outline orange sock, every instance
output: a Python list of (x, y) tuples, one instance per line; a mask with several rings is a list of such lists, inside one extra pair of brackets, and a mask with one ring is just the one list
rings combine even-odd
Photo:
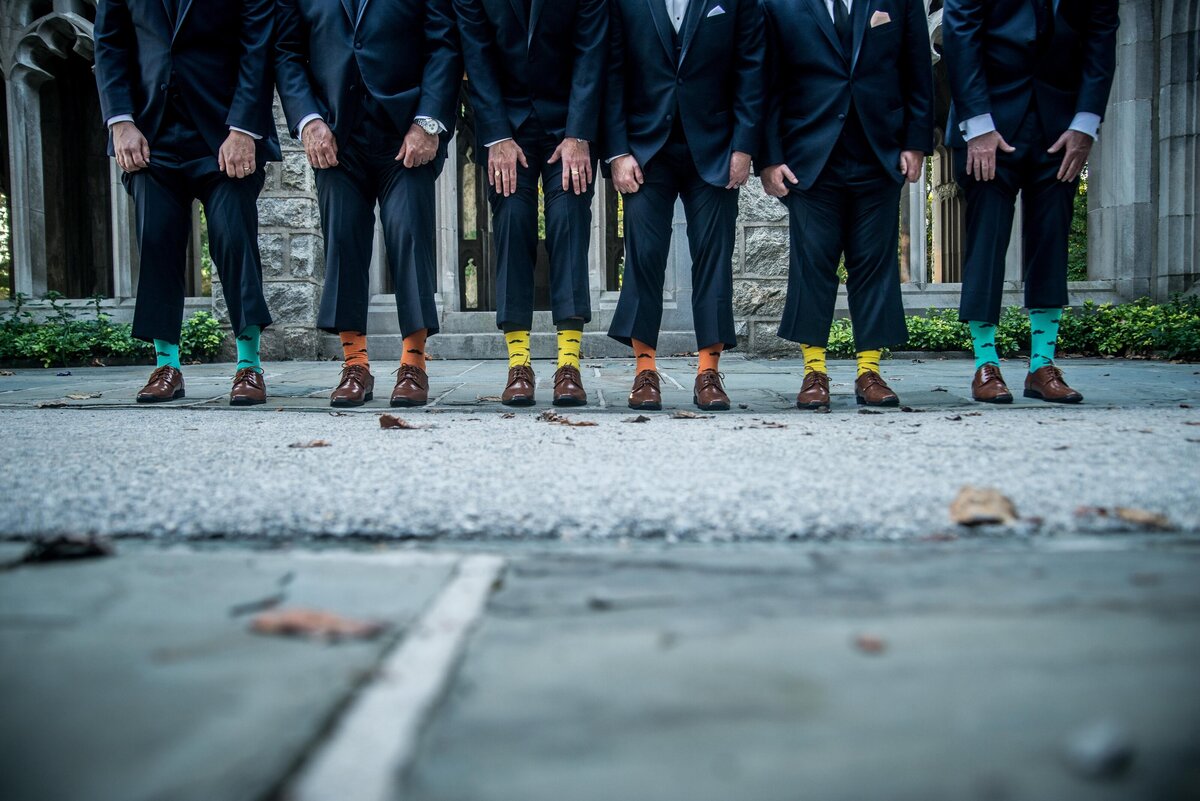
[(401, 364), (414, 365), (422, 370), (426, 369), (425, 346), (427, 338), (427, 329), (422, 329), (409, 335), (403, 339), (403, 351)]
[(718, 343), (706, 347), (700, 348), (699, 355), (698, 372), (703, 372), (708, 369), (719, 370), (719, 360), (724, 347), (724, 343)]
[(362, 332), (352, 331), (345, 331), (340, 333), (340, 337), (346, 366), (359, 365), (369, 366), (366, 335)]
[(632, 339), (632, 345), (636, 359), (636, 371), (639, 373), (646, 370), (656, 371), (656, 349), (638, 340)]

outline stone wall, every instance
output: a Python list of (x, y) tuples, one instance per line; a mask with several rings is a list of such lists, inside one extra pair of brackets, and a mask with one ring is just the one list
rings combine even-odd
[(738, 225), (738, 245), (735, 253), (733, 303), (740, 347), (749, 353), (760, 355), (787, 355), (799, 353), (799, 346), (779, 338), (776, 334), (786, 298), (790, 251), (787, 211), (781, 202), (765, 194), (758, 180), (751, 180), (741, 191)]

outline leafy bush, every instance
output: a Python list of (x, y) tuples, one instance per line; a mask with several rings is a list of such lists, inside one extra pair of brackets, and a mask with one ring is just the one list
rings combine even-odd
[[(78, 314), (84, 307), (65, 304), (61, 293), (49, 292), (43, 298), (50, 304), (51, 312), (41, 323), (27, 307), (29, 298), (19, 293), (13, 298), (13, 307), (8, 316), (0, 319), (0, 361), (37, 360), (47, 367), (100, 358), (152, 359), (153, 345), (133, 338), (130, 325), (112, 323), (110, 316), (102, 310), (100, 296), (94, 297), (86, 305), (92, 309), (88, 318)], [(181, 343), (181, 355), (186, 359), (213, 358), (220, 352), (224, 337), (217, 320), (207, 312), (199, 311), (184, 322)]]

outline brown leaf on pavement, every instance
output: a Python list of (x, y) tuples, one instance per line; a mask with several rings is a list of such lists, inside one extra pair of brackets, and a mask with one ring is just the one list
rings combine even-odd
[(72, 400), (81, 400), (92, 399), (102, 397), (102, 393), (77, 393), (67, 394), (65, 397)]
[(379, 418), (380, 429), (418, 430), (426, 427), (412, 424), (401, 418), (390, 414), (382, 414)]
[(636, 415), (636, 416), (625, 418), (622, 422), (629, 423), (646, 423), (651, 421), (651, 418), (645, 415)]
[(307, 442), (298, 442), (290, 444), (288, 447), (292, 449), (300, 449), (319, 448), (330, 447), (331, 445), (330, 441), (318, 439)]
[(964, 485), (952, 502), (949, 509), (951, 520), (956, 524), (970, 527), (991, 524), (1012, 524), (1018, 520), (1018, 514), (1011, 500), (993, 488)]
[(556, 413), (550, 410), (547, 410), (538, 415), (538, 420), (549, 423), (577, 427), (591, 427), (599, 425), (595, 421), (574, 420), (565, 416)]
[(36, 404), (35, 408), (42, 409), (47, 409), (64, 408), (68, 406), (67, 402), (60, 400), (56, 401), (43, 401)]
[(512, 412), (505, 412), (500, 415), (500, 419), (514, 419), (516, 416), (516, 414)]
[(35, 541), (20, 559), (21, 563), (32, 564), (106, 557), (115, 555), (115, 550), (110, 540), (93, 535), (60, 535)]
[(680, 410), (675, 412), (670, 416), (674, 419), (705, 419), (712, 418), (713, 415), (700, 414), (698, 413), (686, 410)]
[(877, 636), (869, 634), (857, 634), (854, 639), (854, 645), (861, 653), (872, 655), (881, 655), (886, 651), (887, 647), (886, 641)]
[(1165, 514), (1150, 511), (1138, 508), (1126, 507), (1114, 507), (1115, 516), (1121, 520), (1147, 529), (1165, 531), (1174, 530), (1175, 526)]
[(501, 402), (501, 397), (488, 395), (489, 396), (477, 396), (476, 402)]
[(102, 368), (107, 367), (107, 364), (102, 361), (98, 357), (92, 359), (91, 364), (92, 367), (98, 367)]
[(325, 611), (297, 608), (266, 611), (251, 619), (250, 629), (253, 633), (272, 636), (297, 637), (330, 641), (339, 641), (345, 639), (373, 639), (385, 631), (387, 626), (380, 622), (356, 620)]

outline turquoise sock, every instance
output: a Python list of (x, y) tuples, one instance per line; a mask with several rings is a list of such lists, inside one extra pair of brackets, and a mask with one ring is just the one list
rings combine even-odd
[(155, 339), (153, 342), (155, 348), (157, 360), (156, 367), (170, 366), (176, 369), (181, 369), (180, 354), (179, 344), (175, 343), (171, 343), (164, 340)]
[(1031, 354), (1029, 368), (1031, 373), (1043, 367), (1053, 364), (1062, 312), (1062, 308), (1035, 309), (1031, 308), (1029, 312), (1031, 325)]
[(259, 351), (261, 328), (255, 325), (246, 327), (236, 338), (236, 346), (238, 358), (237, 370), (252, 368), (257, 372), (262, 373)]
[(986, 364), (999, 364), (995, 341), (995, 325), (990, 323), (973, 321), (969, 321), (968, 325), (970, 330), (976, 362), (976, 371)]

